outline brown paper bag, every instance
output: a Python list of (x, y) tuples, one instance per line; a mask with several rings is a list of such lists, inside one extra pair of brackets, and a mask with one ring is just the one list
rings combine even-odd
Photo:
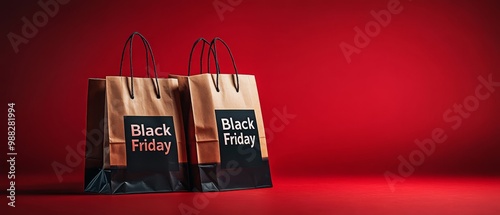
[[(179, 79), (180, 88), (183, 99), (183, 110), (188, 111), (186, 121), (189, 160), (190, 164), (191, 178), (195, 190), (204, 191), (216, 191), (268, 187), (272, 187), (264, 127), (258, 94), (255, 78), (253, 75), (244, 75), (238, 74), (232, 55), (226, 43), (216, 37), (211, 43), (209, 54), (214, 53), (217, 74), (204, 74), (189, 76), (171, 76)], [(223, 43), (229, 52), (235, 69), (235, 75), (220, 74), (215, 44), (218, 40)]]
[(102, 134), (102, 141), (87, 141), (85, 175), (85, 191), (110, 194), (121, 193), (164, 192), (186, 190), (189, 186), (187, 174), (187, 156), (185, 148), (184, 130), (180, 106), (178, 81), (174, 79), (167, 79), (157, 78), (156, 68), (154, 64), (154, 57), (150, 46), (146, 39), (138, 33), (133, 33), (128, 39), (124, 48), (124, 53), (128, 43), (131, 49), (134, 36), (139, 35), (143, 42), (146, 50), (146, 56), (151, 55), (154, 67), (155, 78), (134, 78), (131, 64), (131, 77), (115, 76), (108, 76), (104, 79), (89, 79), (89, 88), (87, 110), (87, 135)]

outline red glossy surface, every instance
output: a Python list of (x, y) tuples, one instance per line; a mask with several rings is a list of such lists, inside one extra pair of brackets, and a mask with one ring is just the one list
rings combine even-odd
[[(37, 211), (46, 214), (161, 214), (210, 214), (375, 214), (486, 214), (500, 214), (500, 178), (414, 177), (403, 183), (392, 193), (383, 177), (340, 177), (298, 178), (276, 178), (274, 188), (212, 193), (178, 193), (123, 195), (93, 195), (76, 193), (80, 187), (76, 184), (68, 184), (61, 186), (48, 185), (53, 191), (44, 190), (27, 194), (19, 194), (17, 206), (13, 214), (24, 214)], [(179, 208), (187, 209), (183, 213)]]

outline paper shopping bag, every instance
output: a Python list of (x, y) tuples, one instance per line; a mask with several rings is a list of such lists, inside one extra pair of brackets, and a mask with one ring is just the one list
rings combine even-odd
[(153, 53), (148, 41), (138, 33), (133, 33), (125, 44), (124, 53), (128, 43), (131, 50), (134, 36), (139, 36), (142, 40), (146, 50), (146, 56), (150, 55), (154, 68), (155, 78), (138, 78), (133, 76), (133, 69), (131, 64), (131, 77), (121, 76), (121, 66), (120, 70), (120, 76), (108, 76), (103, 79), (89, 79), (87, 111), (87, 139), (97, 139), (88, 137), (92, 135), (102, 135), (101, 141), (87, 141), (85, 163), (85, 191), (90, 192), (111, 194), (124, 193), (163, 192), (187, 190), (189, 185), (187, 158), (183, 125), (178, 88), (178, 80), (170, 78), (166, 79), (158, 78), (154, 61)]
[[(231, 52), (226, 43), (219, 38), (215, 38), (212, 42), (208, 53), (214, 53), (217, 74), (203, 74), (188, 76), (170, 75), (179, 79), (180, 88), (183, 99), (183, 110), (187, 112), (185, 123), (187, 123), (186, 129), (191, 176), (191, 181), (195, 190), (204, 191), (219, 191), (268, 187), (272, 187), (264, 127), (255, 76), (238, 74)], [(221, 74), (217, 57), (216, 44), (217, 40), (225, 45), (230, 54), (235, 70), (235, 75)]]

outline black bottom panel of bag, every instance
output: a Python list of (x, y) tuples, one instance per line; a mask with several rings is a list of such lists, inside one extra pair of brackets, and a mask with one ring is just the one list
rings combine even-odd
[(272, 184), (268, 159), (262, 161), (262, 165), (257, 167), (241, 167), (222, 169), (220, 163), (208, 164), (191, 165), (192, 175), (193, 191), (201, 191), (205, 192), (210, 191), (221, 191), (258, 188), (272, 187)]
[(145, 171), (135, 172), (125, 169), (85, 169), (85, 192), (109, 194), (142, 193), (155, 192), (162, 192), (185, 191), (189, 190), (189, 181), (187, 175), (187, 163), (179, 163), (179, 171), (151, 172)]

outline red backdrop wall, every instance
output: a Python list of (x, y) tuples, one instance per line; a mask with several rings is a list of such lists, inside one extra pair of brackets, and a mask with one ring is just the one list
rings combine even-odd
[[(7, 115), (7, 102), (16, 102), (17, 171), (20, 190), (28, 184), (59, 181), (52, 166), (56, 162), (71, 167), (72, 173), (63, 173), (62, 178), (83, 179), (83, 162), (66, 158), (85, 138), (85, 124), (87, 79), (118, 74), (120, 55), (125, 40), (131, 32), (138, 31), (147, 37), (153, 48), (161, 78), (171, 74), (185, 74), (191, 44), (199, 37), (212, 38), (219, 35), (231, 46), (240, 73), (254, 74), (257, 79), (265, 125), (268, 129), (269, 152), (273, 177), (288, 177), (365, 174), (383, 178), (387, 171), (397, 174), (401, 160), (416, 161), (414, 175), (500, 175), (500, 112), (500, 87), (482, 84), (489, 81), (499, 82), (500, 15), (497, 1), (397, 1), (387, 0), (365, 1), (189, 1), (146, 2), (102, 1), (97, 2), (73, 1), (50, 8), (54, 13), (45, 20), (38, 12), (44, 10), (35, 2), (12, 2), (1, 8), (1, 73), (1, 112)], [(414, 141), (433, 137), (436, 128), (444, 143), (436, 143), (430, 155), (421, 156), (423, 151)], [(29, 32), (32, 39), (23, 35), (24, 17), (33, 22), (33, 16), (38, 17), (37, 33)], [(135, 53), (136, 73), (143, 70), (141, 47)], [(220, 55), (224, 73), (232, 73), (227, 54)], [(24, 38), (28, 42), (13, 45), (9, 38), (9, 32)], [(5, 143), (0, 147), (3, 157), (8, 149)], [(279, 114), (286, 111), (289, 115), (287, 119)], [(1, 132), (2, 138), (7, 139), (7, 132)], [(2, 130), (6, 131), (6, 123), (1, 123)], [(2, 176), (8, 167), (2, 167)], [(481, 85), (478, 96), (475, 90)]]

